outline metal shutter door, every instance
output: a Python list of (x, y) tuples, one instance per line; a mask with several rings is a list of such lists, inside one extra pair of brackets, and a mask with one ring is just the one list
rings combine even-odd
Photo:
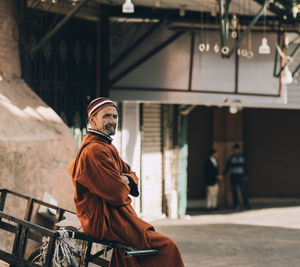
[[(140, 121), (140, 112), (138, 103), (123, 103), (122, 108), (122, 131), (121, 154), (124, 161), (128, 163), (133, 171), (136, 172), (137, 176), (140, 177), (141, 150), (141, 144)], [(133, 202), (132, 204), (136, 211), (138, 215), (140, 211), (140, 199), (138, 198), (132, 197)]]
[(162, 216), (162, 136), (161, 113), (161, 105), (157, 104), (143, 104), (143, 124), (142, 147), (142, 169), (141, 192), (141, 205), (142, 217), (151, 220), (159, 218)]

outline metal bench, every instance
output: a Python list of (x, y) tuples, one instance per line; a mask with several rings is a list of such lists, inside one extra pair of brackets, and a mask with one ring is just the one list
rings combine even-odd
[[(62, 239), (62, 232), (57, 224), (62, 221), (66, 213), (74, 214), (74, 212), (66, 210), (51, 204), (5, 189), (0, 189), (0, 229), (14, 234), (13, 247), (11, 253), (0, 249), (0, 259), (10, 264), (11, 267), (30, 266), (43, 266), (51, 267), (56, 246), (58, 240)], [(126, 257), (152, 255), (158, 253), (158, 250), (154, 249), (140, 250), (114, 242), (106, 240), (100, 240), (81, 232), (74, 230), (70, 230), (67, 226), (63, 232), (65, 238), (82, 241), (82, 248), (78, 256), (77, 254), (76, 256), (78, 260), (76, 266), (88, 266), (89, 263), (93, 263), (99, 266), (108, 266), (110, 260), (99, 256), (105, 255), (109, 251), (117, 247), (123, 249)], [(33, 209), (35, 204), (41, 205), (56, 211), (54, 216), (52, 229), (43, 226), (32, 222)], [(26, 210), (23, 219), (11, 215), (4, 211), (7, 194), (27, 200)], [(26, 259), (25, 254), (27, 244), (30, 239), (38, 242), (42, 244), (43, 239), (47, 238), (47, 248), (44, 252), (44, 259), (41, 265), (36, 263), (40, 253), (40, 248), (34, 250)], [(93, 254), (92, 252), (92, 246), (96, 244), (100, 244), (104, 246)]]

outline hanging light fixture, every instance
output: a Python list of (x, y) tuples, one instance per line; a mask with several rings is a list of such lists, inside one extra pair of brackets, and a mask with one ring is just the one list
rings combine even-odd
[(184, 17), (186, 14), (186, 5), (180, 5), (179, 15), (182, 17)]
[(229, 113), (232, 114), (237, 114), (239, 110), (237, 106), (233, 104), (229, 106)]
[(224, 100), (224, 104), (227, 105), (228, 105), (228, 109), (230, 114), (236, 114), (243, 109), (242, 102), (238, 99), (231, 100), (227, 98)]
[(200, 52), (204, 52), (206, 49), (206, 43), (205, 45), (203, 38), (204, 40), (204, 24), (203, 13), (204, 13), (202, 9), (201, 10), (201, 26), (200, 37), (201, 41), (198, 47), (198, 48)]
[(233, 16), (231, 22), (232, 29), (231, 36), (233, 39), (237, 38), (237, 34), (238, 20), (236, 14), (233, 14)]
[(270, 48), (270, 46), (268, 44), (268, 40), (267, 40), (265, 31), (266, 25), (266, 4), (264, 7), (264, 37), (262, 39), (262, 43), (259, 47), (258, 53), (261, 54), (269, 54), (271, 53)]
[(291, 72), (288, 67), (289, 66), (285, 66), (284, 71), (283, 69), (281, 80), (282, 84), (291, 84), (293, 81), (293, 77)]
[(297, 17), (298, 11), (298, 7), (295, 3), (292, 9), (293, 18), (296, 19)]
[(132, 2), (130, 1), (132, 0), (125, 0), (124, 4), (122, 6), (122, 12), (125, 13), (134, 13), (134, 6)]
[(72, 4), (72, 6), (76, 6), (77, 4), (80, 0), (71, 0)]
[(262, 43), (259, 47), (259, 54), (270, 54), (270, 48), (267, 42), (267, 38), (265, 37), (263, 37), (262, 42)]

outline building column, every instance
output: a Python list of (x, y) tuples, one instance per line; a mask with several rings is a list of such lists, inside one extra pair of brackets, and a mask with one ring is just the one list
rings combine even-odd
[(17, 30), (18, 28), (17, 20), (18, 16), (18, 9), (16, 5), (15, 1), (0, 0), (0, 22), (1, 26), (0, 35), (0, 69), (1, 79), (10, 80), (16, 78), (20, 78), (21, 74), (19, 51)]
[(110, 31), (110, 25), (108, 11), (106, 7), (102, 7), (97, 29), (97, 67), (96, 80), (97, 78), (96, 85), (96, 97), (102, 96), (103, 97), (109, 97), (109, 53)]
[(181, 118), (180, 142), (179, 159), (179, 172), (177, 188), (178, 196), (178, 213), (180, 217), (184, 216), (186, 214), (187, 204), (187, 179), (188, 153), (187, 132), (188, 116), (186, 115), (182, 115)]

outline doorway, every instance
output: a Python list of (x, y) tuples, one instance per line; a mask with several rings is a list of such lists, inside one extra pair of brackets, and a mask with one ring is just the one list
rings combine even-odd
[(300, 148), (300, 110), (268, 109), (245, 109), (243, 112), (243, 136), (244, 140), (245, 154), (247, 159), (249, 172), (248, 186), (249, 196), (253, 198), (298, 198), (300, 193), (300, 179), (298, 178), (300, 171), (300, 167), (299, 163), (300, 153), (299, 146)]
[(200, 106), (198, 106), (190, 112), (188, 119), (188, 137), (187, 135), (188, 143), (188, 184), (187, 191), (188, 203), (188, 207), (192, 205), (192, 203), (198, 203), (199, 206), (199, 201), (205, 199), (206, 191), (205, 193), (204, 176), (204, 164), (207, 157), (212, 144), (213, 138), (212, 130), (213, 114), (213, 108), (211, 108)]

